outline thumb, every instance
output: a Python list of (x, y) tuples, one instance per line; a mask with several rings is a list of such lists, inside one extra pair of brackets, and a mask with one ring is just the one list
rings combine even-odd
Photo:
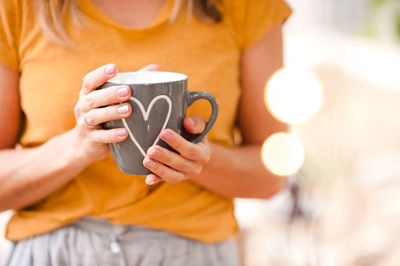
[(199, 134), (203, 132), (205, 128), (206, 124), (203, 118), (197, 115), (193, 116), (192, 116), (185, 118), (183, 123), (186, 131), (192, 134)]

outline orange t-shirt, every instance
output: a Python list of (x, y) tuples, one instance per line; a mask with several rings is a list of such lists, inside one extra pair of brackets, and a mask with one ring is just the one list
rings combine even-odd
[[(42, 33), (31, 0), (2, 0), (0, 4), (0, 63), (21, 72), (19, 88), (22, 109), (26, 117), (25, 128), (19, 141), (23, 147), (33, 147), (42, 144), (54, 136), (71, 129), (75, 124), (73, 108), (78, 98), (82, 79), (85, 74), (101, 65), (112, 62), (116, 64), (121, 72), (136, 70), (150, 63), (159, 63), (164, 71), (181, 72), (189, 77), (188, 84), (189, 90), (207, 90), (216, 97), (220, 106), (220, 115), (208, 136), (211, 141), (223, 145), (234, 146), (233, 133), (241, 91), (239, 65), (242, 51), (253, 44), (274, 25), (285, 20), (292, 11), (282, 0), (225, 0), (220, 5), (224, 17), (222, 22), (214, 25), (205, 25), (195, 18), (187, 20), (185, 6), (173, 23), (168, 23), (173, 1), (168, 1), (150, 26), (144, 29), (129, 29), (118, 24), (88, 0), (79, 0), (79, 5), (87, 22), (85, 26), (77, 27), (68, 19), (65, 24), (68, 34), (75, 45), (74, 49), (49, 42)], [(6, 237), (11, 240), (18, 240), (51, 231), (85, 216), (103, 218), (115, 224), (132, 224), (170, 231), (182, 236), (206, 242), (216, 242), (233, 237), (238, 229), (234, 216), (232, 201), (207, 190), (190, 181), (184, 181), (176, 184), (164, 183), (154, 186), (145, 185), (144, 176), (126, 175), (119, 171), (113, 159), (110, 155), (109, 158), (93, 163), (66, 185), (58, 189), (46, 198), (29, 207), (15, 212), (6, 229)], [(207, 117), (210, 112), (210, 107), (207, 102), (199, 101), (188, 110), (188, 115), (197, 114)]]

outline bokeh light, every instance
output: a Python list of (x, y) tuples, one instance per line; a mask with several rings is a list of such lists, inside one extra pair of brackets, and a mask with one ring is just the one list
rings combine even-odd
[(284, 122), (292, 124), (297, 124), (302, 123), (310, 119), (319, 109), (322, 103), (322, 88), (316, 76), (311, 72), (303, 69), (289, 68), (285, 68), (276, 73), (267, 84), (266, 88), (265, 99), (266, 104), (270, 112), (278, 119)]
[(284, 176), (290, 175), (296, 173), (300, 169), (303, 164), (304, 160), (304, 151), (303, 146), (301, 142), (296, 136), (286, 133), (280, 132), (272, 135), (265, 141), (262, 147), (262, 159), (264, 163), (270, 171), (277, 175)]

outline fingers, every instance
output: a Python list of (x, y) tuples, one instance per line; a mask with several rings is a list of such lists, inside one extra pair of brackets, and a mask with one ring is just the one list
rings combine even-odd
[(179, 135), (170, 129), (166, 129), (161, 132), (160, 137), (164, 141), (175, 150), (179, 153), (168, 150), (158, 145), (151, 146), (147, 151), (147, 155), (143, 161), (143, 165), (153, 173), (146, 178), (146, 183), (151, 184), (159, 182), (159, 179), (172, 183), (180, 182), (193, 176), (200, 175), (204, 167), (209, 161), (211, 157), (211, 149), (206, 138), (202, 141), (196, 144), (189, 142)]
[(170, 129), (166, 129), (161, 132), (160, 138), (164, 141), (181, 155), (185, 158), (191, 160), (195, 161), (199, 161), (200, 163), (204, 163), (208, 162), (210, 156), (209, 151), (207, 154), (203, 154), (204, 145), (209, 145), (205, 142), (200, 142), (196, 144), (190, 142), (185, 139), (174, 131)]
[[(116, 76), (118, 70), (114, 64), (109, 64), (98, 68), (88, 74), (84, 77), (79, 99), (74, 108), (75, 116), (77, 123), (73, 130), (75, 136), (77, 136), (76, 148), (82, 150), (83, 154), (92, 161), (100, 159), (109, 153), (110, 150), (107, 144), (120, 142), (124, 140), (128, 137), (128, 132), (125, 128), (121, 128), (104, 130), (98, 125), (108, 121), (126, 118), (132, 113), (132, 108), (129, 104), (124, 102), (128, 101), (131, 96), (131, 90), (128, 86), (124, 85), (113, 86), (99, 90), (96, 89), (110, 79)], [(153, 64), (143, 68), (142, 71), (156, 71), (161, 69), (158, 65)], [(151, 180), (152, 184), (159, 181), (155, 175)]]
[(108, 121), (126, 118), (131, 114), (132, 110), (131, 104), (125, 103), (124, 104), (108, 106), (103, 108), (97, 108), (89, 110), (85, 115), (85, 118), (87, 126), (95, 126)]
[(175, 170), (159, 162), (153, 160), (148, 157), (146, 157), (143, 161), (143, 165), (151, 171), (156, 175), (166, 181), (172, 183), (176, 183), (186, 179), (184, 173)]
[(203, 132), (205, 128), (206, 124), (202, 117), (197, 115), (195, 115), (184, 119), (183, 123), (185, 130), (192, 134), (199, 134)]
[(157, 64), (152, 64), (148, 65), (144, 67), (139, 70), (138, 71), (138, 72), (145, 71), (161, 71), (161, 67)]
[(104, 83), (113, 77), (117, 74), (117, 68), (115, 64), (107, 64), (109, 65), (102, 66), (89, 73), (85, 76), (83, 80), (83, 84), (81, 92), (85, 95), (95, 90)]
[(82, 111), (87, 112), (92, 109), (117, 103), (120, 103), (129, 100), (131, 94), (131, 90), (128, 86), (125, 85), (121, 86), (114, 86), (99, 90), (93, 91), (86, 95), (81, 97), (79, 105)]
[(104, 130), (100, 129), (91, 131), (90, 136), (91, 138), (94, 142), (107, 144), (120, 142), (124, 140), (128, 137), (128, 133), (126, 129), (122, 128), (116, 128), (118, 129), (114, 129)]
[(156, 145), (149, 148), (147, 152), (148, 157), (153, 160), (158, 161), (180, 172), (182, 172), (189, 176), (196, 175), (200, 174), (202, 167), (199, 163), (184, 158), (176, 153)]

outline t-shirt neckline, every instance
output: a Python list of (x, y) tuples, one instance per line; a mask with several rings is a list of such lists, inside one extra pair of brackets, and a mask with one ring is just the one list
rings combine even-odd
[(90, 0), (79, 0), (79, 6), (82, 10), (84, 12), (89, 16), (96, 20), (108, 25), (122, 30), (142, 32), (155, 27), (165, 23), (169, 20), (172, 12), (174, 0), (168, 0), (164, 3), (162, 7), (151, 23), (147, 26), (143, 28), (133, 28), (122, 25), (117, 22), (111, 17), (106, 13), (98, 7)]

